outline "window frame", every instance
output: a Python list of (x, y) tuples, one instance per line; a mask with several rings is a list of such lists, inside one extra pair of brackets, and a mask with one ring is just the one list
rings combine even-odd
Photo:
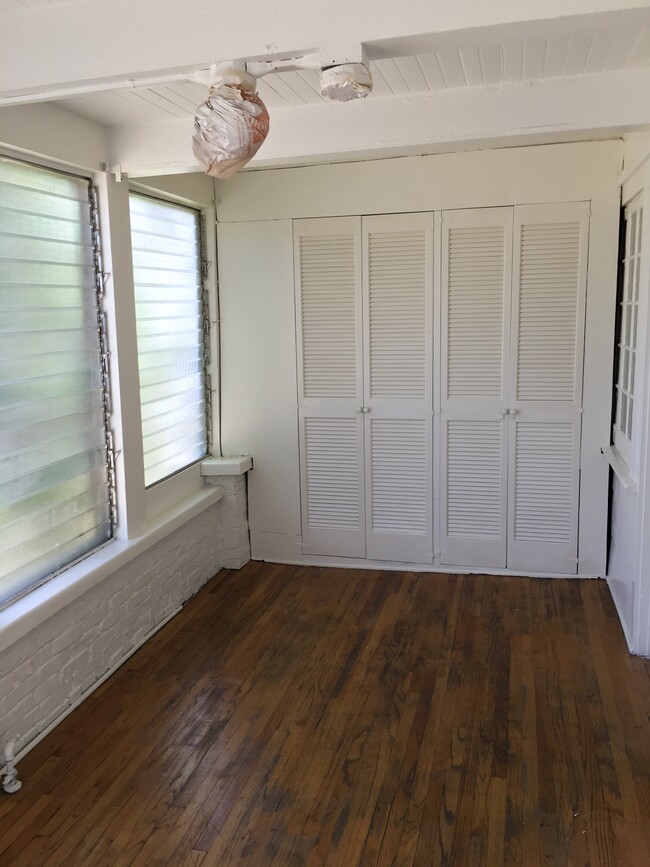
[(641, 305), (642, 228), (644, 204), (642, 194), (636, 194), (624, 207), (623, 211), (625, 231), (621, 233), (620, 277), (616, 305), (615, 356), (612, 427), (612, 442), (617, 452), (625, 462), (632, 477), (636, 477), (638, 442), (638, 414), (634, 410), (640, 379), (641, 366), (643, 359), (640, 344), (639, 316)]
[[(116, 521), (113, 537), (67, 566), (51, 574), (0, 609), (0, 650), (7, 647), (133, 560), (163, 537), (223, 499), (220, 487), (206, 486), (199, 462), (146, 491), (142, 472), (142, 447), (132, 279), (133, 275), (126, 176), (113, 172), (104, 163), (98, 166), (45, 156), (17, 147), (0, 144), (0, 155), (80, 178), (93, 184), (96, 190), (104, 288), (103, 307), (107, 337), (109, 377), (113, 387), (111, 393), (111, 430), (114, 442)], [(201, 194), (194, 199), (178, 195), (166, 177), (152, 179), (155, 185), (133, 182), (132, 187), (152, 196), (192, 207), (200, 211), (203, 218), (207, 259), (208, 337), (210, 345), (210, 364), (213, 443), (209, 457), (220, 454), (220, 353), (217, 281), (216, 214), (214, 197)]]
[(101, 381), (103, 416), (102, 432), (106, 451), (107, 476), (106, 481), (107, 502), (109, 513), (109, 538), (49, 573), (0, 603), (0, 613), (16, 604), (47, 583), (111, 545), (116, 540), (118, 519), (117, 504), (114, 437), (110, 363), (110, 350), (108, 340), (107, 313), (104, 302), (106, 284), (103, 266), (103, 238), (100, 229), (100, 193), (97, 174), (72, 166), (0, 146), (0, 157), (50, 172), (81, 180), (86, 183), (88, 194), (88, 227), (91, 237), (95, 289), (94, 293), (98, 335), (98, 371)]
[[(169, 204), (191, 208), (199, 213), (202, 232), (202, 297), (204, 301), (202, 308), (204, 332), (204, 388), (206, 392), (206, 407), (207, 449), (205, 457), (148, 487), (144, 486), (143, 468), (138, 499), (145, 517), (129, 517), (122, 532), (125, 538), (134, 538), (175, 510), (179, 503), (190, 500), (204, 489), (205, 483), (201, 469), (202, 461), (220, 453), (220, 407), (219, 400), (220, 356), (216, 235), (216, 214), (214, 204), (188, 198), (134, 179), (129, 179), (128, 184), (115, 182), (110, 176), (106, 183), (122, 188), (126, 187), (127, 209), (128, 215), (128, 196), (131, 192)], [(142, 431), (139, 401), (137, 411), (140, 437), (128, 445), (131, 451), (139, 450), (142, 463)], [(128, 226), (131, 291), (133, 290), (130, 222)], [(139, 373), (136, 369), (138, 393), (139, 395)], [(133, 307), (133, 328), (135, 328), (135, 311)], [(137, 364), (137, 340), (134, 347)], [(131, 516), (138, 510), (131, 508)]]
[(174, 200), (174, 197), (153, 194), (150, 190), (129, 183), (129, 203), (132, 195), (158, 202), (164, 204), (194, 212), (197, 220), (198, 271), (200, 280), (199, 295), (202, 365), (202, 385), (204, 404), (203, 416), (205, 439), (205, 452), (202, 456), (175, 470), (171, 473), (145, 486), (147, 493), (197, 466), (211, 454), (212, 444), (212, 391), (210, 365), (211, 359), (209, 286), (208, 282), (209, 262), (207, 257), (206, 236), (206, 216), (203, 209), (196, 205)]

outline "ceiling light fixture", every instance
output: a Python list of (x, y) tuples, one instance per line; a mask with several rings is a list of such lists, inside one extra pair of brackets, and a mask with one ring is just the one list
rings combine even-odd
[(268, 111), (256, 91), (256, 79), (269, 73), (310, 69), (320, 69), (320, 93), (325, 99), (344, 102), (366, 97), (372, 91), (372, 78), (362, 46), (356, 45), (344, 49), (324, 50), (320, 53), (271, 61), (230, 61), (193, 74), (193, 79), (209, 87), (209, 98), (197, 108), (194, 125), (193, 153), (207, 175), (222, 179), (230, 178), (249, 162), (259, 149), (268, 135), (270, 119)]

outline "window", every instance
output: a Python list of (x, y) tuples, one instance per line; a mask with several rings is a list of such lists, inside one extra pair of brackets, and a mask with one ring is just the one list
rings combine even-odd
[(618, 372), (616, 388), (616, 405), (613, 437), (615, 446), (630, 468), (632, 464), (632, 447), (635, 394), (635, 374), (637, 350), (637, 332), (643, 209), (638, 198), (626, 208), (625, 242), (623, 262), (623, 278), (620, 292), (618, 326)]
[(206, 456), (208, 437), (206, 392), (207, 329), (206, 302), (202, 288), (200, 213), (195, 210), (132, 193), (130, 204), (143, 439), (145, 482), (147, 488)]
[(106, 542), (113, 535), (112, 483), (110, 437), (107, 432), (106, 378), (103, 350), (103, 319), (99, 308), (101, 291), (93, 192), (88, 180), (0, 156), (0, 604), (8, 601)]

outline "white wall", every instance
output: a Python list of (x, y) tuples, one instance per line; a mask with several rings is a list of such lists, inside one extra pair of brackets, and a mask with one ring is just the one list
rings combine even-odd
[(254, 471), (249, 474), (249, 519), (254, 548), (261, 559), (280, 555), (288, 550), (299, 557), (301, 526), (299, 498), (295, 497), (299, 487), (296, 368), (295, 364), (292, 224), (289, 220), (218, 225), (219, 279), (221, 289), (222, 399), (222, 448), (225, 455), (250, 454), (254, 460)]
[(158, 176), (140, 177), (133, 181), (133, 185), (155, 194), (162, 195), (178, 202), (208, 208), (214, 205), (215, 193), (213, 179), (196, 169), (192, 172), (182, 174)]
[[(251, 452), (256, 462), (249, 489), (252, 554), (257, 559), (311, 562), (301, 554), (295, 349), (292, 218), (418, 211), (577, 200), (592, 200), (593, 257), (588, 288), (587, 342), (601, 376), (610, 374), (616, 264), (616, 227), (623, 148), (621, 141), (546, 146), (243, 173), (228, 182), (217, 182), (218, 247), (223, 334), (222, 359), (223, 445), (230, 453)], [(581, 527), (581, 574), (603, 574), (608, 465), (599, 448), (609, 442), (609, 399), (597, 382), (585, 390), (585, 429), (582, 459), (590, 479), (589, 498), (596, 500), (599, 529)]]
[(0, 145), (34, 157), (40, 157), (72, 167), (98, 171), (107, 158), (106, 153), (105, 130), (99, 125), (51, 105), (41, 104), (0, 108)]
[(253, 221), (480, 207), (618, 197), (618, 183), (622, 162), (623, 145), (619, 140), (593, 143), (578, 143), (443, 154), (331, 165), (244, 172), (228, 181), (216, 181), (218, 222)]

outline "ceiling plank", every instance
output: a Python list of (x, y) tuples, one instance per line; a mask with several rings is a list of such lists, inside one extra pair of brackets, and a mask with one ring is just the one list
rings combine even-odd
[(376, 67), (378, 67), (384, 79), (387, 83), (392, 94), (401, 95), (409, 93), (409, 88), (394, 59), (390, 59), (380, 60), (376, 61)]
[(481, 62), (485, 84), (490, 86), (499, 84), (504, 81), (504, 70), (503, 47), (502, 45), (497, 44), (495, 45), (480, 46), (480, 54)]
[(460, 49), (460, 58), (463, 70), (464, 78), (468, 86), (479, 86), (484, 84), (484, 79), (482, 65), (478, 47), (474, 46)]
[(544, 63), (546, 52), (546, 40), (532, 40), (525, 40), (523, 54), (523, 78), (527, 80), (542, 80), (544, 72)]
[(545, 78), (560, 77), (563, 73), (568, 51), (568, 37), (555, 37), (547, 40), (545, 59), (543, 73)]
[(507, 82), (516, 82), (521, 80), (523, 76), (523, 53), (524, 49), (521, 41), (509, 42), (503, 45), (503, 54), (504, 80)]
[(445, 47), (439, 49), (436, 53), (446, 83), (449, 88), (456, 88), (466, 86), (466, 80), (460, 58), (460, 54), (458, 48), (449, 47)]
[(593, 34), (575, 34), (570, 37), (564, 69), (565, 75), (577, 75), (584, 74), (587, 61), (591, 48), (594, 37)]
[(433, 91), (446, 89), (447, 85), (442, 74), (438, 60), (435, 53), (418, 55), (418, 60), (426, 79), (428, 88)]
[(410, 92), (415, 93), (428, 91), (429, 88), (420, 64), (415, 56), (410, 57), (396, 58), (395, 62), (407, 85)]

